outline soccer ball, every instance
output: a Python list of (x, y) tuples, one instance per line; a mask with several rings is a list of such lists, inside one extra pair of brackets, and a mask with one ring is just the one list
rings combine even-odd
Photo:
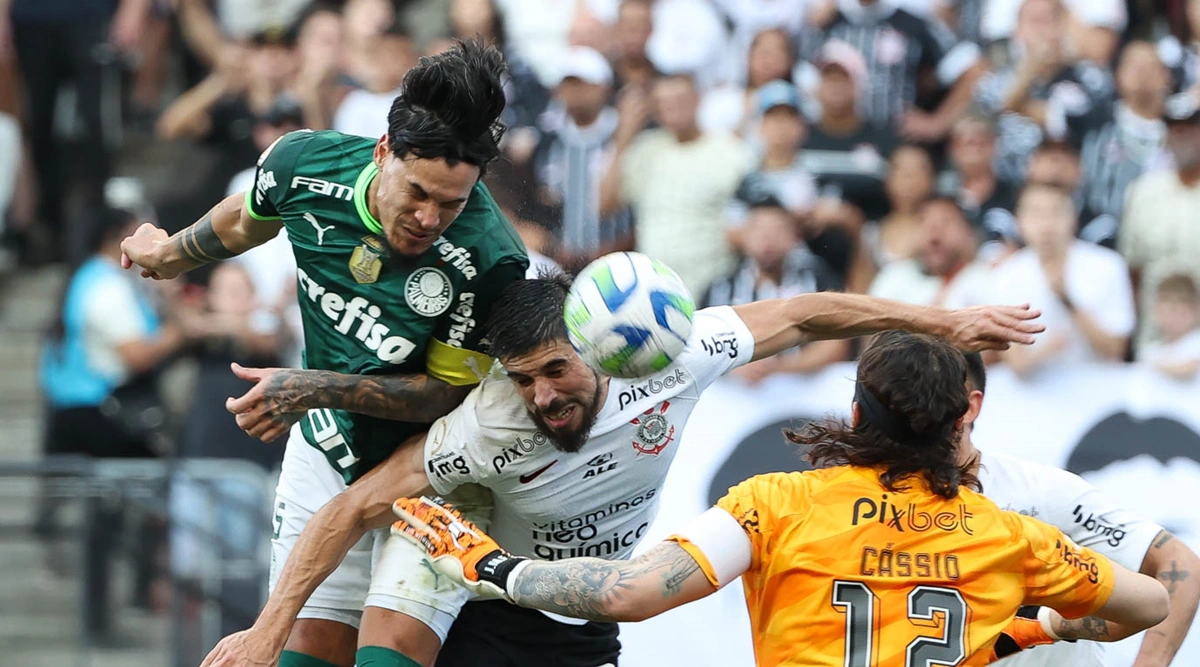
[(564, 315), (570, 342), (586, 364), (602, 374), (622, 378), (636, 378), (650, 375), (667, 367), (683, 351), (691, 332), (695, 306), (690, 292), (676, 273), (664, 264), (640, 253), (623, 252), (606, 255), (589, 264), (576, 278), (566, 298)]

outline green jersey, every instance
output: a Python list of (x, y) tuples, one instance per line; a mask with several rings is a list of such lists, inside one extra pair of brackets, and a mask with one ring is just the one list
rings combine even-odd
[[(372, 159), (376, 141), (329, 131), (298, 131), (287, 134), (266, 150), (259, 159), (253, 188), (246, 195), (246, 210), (256, 219), (283, 222), (297, 262), (297, 293), (303, 321), (305, 367), (351, 374), (426, 374), (454, 385), (478, 384), (493, 362), (479, 351), (482, 330), (498, 291), (524, 274), (529, 262), (522, 243), (481, 182), (475, 185), (462, 213), (428, 252), (414, 258), (392, 253), (366, 203), (368, 187), (379, 171)], [(392, 421), (336, 410), (311, 409), (299, 424), (307, 442), (320, 449), (349, 484), (383, 460), (406, 438), (427, 429), (427, 425)]]

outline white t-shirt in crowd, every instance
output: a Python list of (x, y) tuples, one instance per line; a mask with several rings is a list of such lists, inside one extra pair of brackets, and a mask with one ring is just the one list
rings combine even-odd
[(650, 130), (643, 133), (625, 153), (622, 166), (622, 194), (636, 214), (638, 248), (672, 267), (695, 295), (702, 293), (712, 281), (731, 272), (734, 266), (734, 256), (725, 238), (724, 209), (742, 179), (753, 167), (753, 155), (745, 143), (728, 134), (705, 134), (690, 143), (680, 143), (666, 130)]
[(444, 495), (465, 484), (479, 484), (492, 490), (494, 503), (489, 532), (505, 548), (517, 554), (551, 560), (580, 556), (616, 559), (628, 557), (649, 526), (657, 510), (663, 482), (679, 447), (684, 427), (703, 390), (724, 373), (747, 362), (753, 355), (754, 341), (750, 331), (731, 307), (717, 307), (697, 311), (688, 346), (673, 365), (648, 378), (629, 380), (610, 378), (607, 396), (584, 447), (577, 453), (562, 453), (536, 428), (514, 383), (496, 371), (471, 392), (461, 406), (431, 425), (425, 447), (426, 468), (433, 490)]
[(972, 261), (949, 279), (927, 273), (917, 258), (891, 262), (884, 266), (871, 284), (868, 293), (872, 296), (918, 305), (937, 306), (948, 308), (961, 308), (983, 304), (991, 269), (984, 262)]
[[(1127, 265), (1117, 252), (1077, 239), (1068, 250), (1064, 274), (1065, 289), (1074, 306), (1093, 320), (1102, 330), (1111, 335), (1128, 336), (1133, 332), (1136, 322), (1132, 288)], [(1092, 349), (1071, 315), (1051, 289), (1033, 248), (1024, 248), (1013, 255), (992, 271), (986, 303), (1013, 304), (1028, 303), (1042, 312), (1039, 320), (1047, 329), (1033, 342), (1034, 347), (1045, 344), (1054, 337), (1061, 335), (1068, 339), (1068, 347), (1055, 359), (1062, 363), (1083, 363), (1103, 360)]]
[(113, 271), (102, 273), (103, 279), (90, 287), (84, 313), (83, 344), (90, 368), (119, 386), (129, 379), (130, 370), (116, 348), (124, 344), (149, 338), (150, 334), (137, 293), (138, 286), (132, 280), (133, 273)]
[(347, 134), (374, 139), (378, 139), (387, 133), (389, 112), (399, 90), (382, 93), (374, 93), (361, 89), (355, 89), (346, 95), (336, 112), (332, 121), (332, 129)]
[[(1003, 509), (1017, 512), (1055, 526), (1077, 544), (1094, 550), (1131, 571), (1139, 572), (1146, 553), (1162, 527), (1134, 513), (1118, 507), (1098, 489), (1077, 475), (1053, 466), (1035, 463), (999, 454), (981, 453), (979, 477), (984, 495)], [(1009, 667), (1100, 667), (1104, 665), (1104, 644), (1082, 641), (1074, 643), (1061, 642), (1027, 650), (997, 663)]]
[(1138, 360), (1150, 364), (1179, 364), (1200, 361), (1200, 328), (1192, 331), (1173, 342), (1159, 341), (1150, 343), (1139, 349)]

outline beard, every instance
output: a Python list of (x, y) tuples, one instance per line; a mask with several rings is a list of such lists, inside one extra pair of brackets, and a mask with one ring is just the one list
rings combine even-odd
[[(581, 427), (567, 431), (558, 431), (551, 428), (542, 417), (542, 411), (528, 411), (531, 418), (538, 427), (540, 431), (546, 435), (556, 449), (565, 453), (574, 453), (579, 451), (586, 443), (600, 411), (599, 399), (601, 390), (601, 381), (596, 373), (596, 389), (588, 405), (579, 404), (578, 408), (582, 413)], [(569, 401), (563, 401), (551, 405), (544, 412), (556, 412), (568, 406)]]

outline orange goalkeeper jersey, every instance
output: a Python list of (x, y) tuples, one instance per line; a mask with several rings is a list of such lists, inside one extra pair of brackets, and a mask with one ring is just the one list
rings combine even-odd
[(956, 499), (947, 500), (929, 492), (923, 480), (908, 480), (909, 490), (888, 492), (873, 469), (837, 467), (799, 473), (778, 473), (754, 477), (731, 489), (717, 504), (740, 521), (752, 541), (752, 563), (743, 577), (758, 666), (909, 667), (987, 664), (990, 647), (1023, 603), (1049, 606), (1072, 618), (1088, 615), (1102, 605), (1112, 592), (1112, 564), (1096, 553), (1072, 544), (1059, 530), (1030, 518), (1001, 509), (980, 494), (964, 488)]

